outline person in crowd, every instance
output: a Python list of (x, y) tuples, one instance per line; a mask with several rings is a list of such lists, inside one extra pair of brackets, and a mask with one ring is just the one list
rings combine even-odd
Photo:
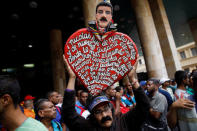
[(170, 79), (168, 78), (164, 78), (164, 77), (160, 79), (160, 84), (161, 86), (160, 90), (161, 89), (168, 92), (170, 95), (172, 100), (174, 101), (175, 98), (174, 97), (173, 91), (170, 87), (169, 89), (170, 83)]
[(179, 99), (172, 103), (172, 105), (171, 105), (169, 110), (167, 114), (167, 119), (169, 127), (173, 130), (177, 131), (181, 130), (185, 131), (184, 130), (183, 128), (178, 126), (177, 119), (178, 119), (178, 115), (177, 111), (181, 109), (193, 110), (192, 109), (194, 108), (195, 104), (195, 103), (187, 99), (182, 98), (180, 99)]
[(147, 93), (147, 89), (146, 82), (145, 80), (141, 81), (140, 82), (140, 86), (144, 89), (145, 93)]
[(169, 109), (169, 108), (175, 99), (174, 94), (171, 88), (168, 88), (170, 83), (169, 84), (170, 79), (166, 78), (161, 78), (160, 81), (160, 87), (158, 91), (166, 97), (168, 105), (168, 111)]
[(151, 109), (149, 111), (149, 115), (146, 120), (142, 127), (142, 130), (146, 131), (149, 130), (153, 130), (166, 131), (170, 130), (168, 128), (167, 117), (166, 119), (168, 105), (165, 96), (158, 92), (158, 89), (160, 85), (158, 79), (152, 79), (154, 78), (150, 79), (149, 79), (147, 83), (148, 83), (147, 87), (149, 100), (150, 100)]
[(169, 107), (172, 105), (173, 101), (172, 97), (171, 97), (170, 93), (160, 88), (158, 89), (159, 93), (160, 93), (164, 95), (167, 101), (168, 105), (168, 109), (169, 111)]
[(49, 131), (62, 131), (62, 128), (60, 123), (54, 120), (56, 117), (56, 109), (53, 103), (47, 99), (39, 99), (35, 104), (35, 109), (36, 115), (37, 115), (39, 120), (45, 125), (48, 130)]
[(192, 78), (191, 82), (190, 80), (193, 90), (194, 88), (194, 94), (190, 96), (189, 97), (190, 100), (194, 102), (195, 102), (195, 108), (197, 113), (197, 70), (196, 72), (192, 72), (191, 80)]
[(24, 99), (24, 103), (23, 107), (24, 109), (24, 113), (27, 117), (31, 117), (35, 119), (34, 104), (34, 99), (36, 98), (30, 95), (26, 95)]
[(117, 85), (117, 83), (116, 83), (111, 86), (107, 87), (104, 91), (102, 95), (105, 95), (108, 99), (115, 110), (115, 115), (119, 113), (120, 113), (120, 103), (121, 97), (120, 99), (120, 94), (118, 91), (117, 93), (115, 89)]
[(85, 118), (87, 118), (90, 113), (87, 109), (86, 107), (87, 105), (88, 92), (86, 91), (82, 91), (84, 90), (81, 91), (79, 97), (80, 95), (79, 100), (76, 101), (75, 105), (75, 109), (77, 113)]
[(128, 112), (130, 109), (131, 108), (127, 108), (125, 103), (123, 102), (127, 99), (123, 96), (124, 94), (124, 90), (123, 86), (118, 86), (115, 88), (116, 92), (119, 92), (120, 94), (121, 99), (120, 104), (120, 110), (122, 114), (123, 112), (123, 114)]
[[(143, 122), (147, 115), (150, 108), (149, 102), (148, 99), (143, 90), (140, 86), (137, 80), (134, 76), (134, 72), (135, 72), (137, 66), (135, 65), (133, 69), (128, 74), (129, 80), (131, 81), (133, 89), (136, 99), (136, 104), (137, 102), (135, 109), (129, 111), (125, 114), (114, 115), (114, 113), (110, 105), (108, 104), (110, 103), (107, 97), (105, 96), (96, 96), (92, 101), (92, 102), (89, 107), (91, 114), (88, 119), (85, 119), (76, 113), (74, 105), (75, 101), (75, 84), (76, 76), (68, 64), (66, 60), (67, 59), (64, 59), (69, 75), (69, 79), (68, 83), (67, 88), (65, 91), (63, 103), (62, 108), (62, 117), (69, 129), (74, 131), (78, 130), (91, 131), (99, 131), (103, 130), (120, 131), (135, 130), (139, 130)], [(103, 9), (111, 11), (112, 9), (110, 4), (101, 2), (103, 3), (99, 3), (98, 10), (103, 10)], [(103, 7), (104, 8), (99, 8), (99, 7)]]
[(55, 105), (61, 108), (63, 101), (63, 97), (59, 92), (58, 96), (59, 100), (58, 99), (58, 103), (59, 104)]
[[(173, 119), (174, 121), (170, 123), (176, 123), (180, 129), (182, 131), (190, 130), (192, 131), (197, 129), (197, 116), (196, 111), (194, 106), (192, 109), (182, 108), (178, 108), (177, 112), (174, 113), (177, 113), (176, 120), (175, 118)], [(190, 85), (189, 84), (189, 79), (188, 74), (184, 71), (180, 70), (175, 72), (175, 80), (177, 84), (177, 89), (175, 91), (176, 100), (181, 99), (189, 99), (190, 95), (186, 90), (186, 86)], [(188, 103), (184, 103), (185, 106)], [(192, 104), (192, 102), (189, 103)], [(171, 124), (174, 125), (176, 124)], [(174, 114), (173, 116), (175, 116)]]
[(79, 100), (80, 96), (80, 93), (84, 90), (80, 89), (76, 91), (76, 101)]
[(174, 94), (177, 87), (177, 85), (174, 79), (171, 79), (170, 82), (169, 88), (171, 88), (173, 92), (173, 94)]
[(26, 117), (19, 107), (20, 93), (20, 87), (18, 81), (14, 78), (9, 77), (11, 76), (0, 76), (0, 122), (7, 130), (12, 131), (47, 131), (46, 127), (40, 122), (30, 117)]
[(125, 93), (123, 99), (125, 100), (123, 101), (126, 105), (128, 107), (131, 109), (132, 109), (136, 106), (136, 102), (135, 97), (133, 92), (132, 83), (131, 85), (130, 81), (127, 80), (125, 84), (126, 91), (126, 95)]
[(189, 95), (194, 95), (195, 92), (193, 86), (193, 82), (192, 77), (194, 72), (192, 70), (192, 72), (188, 74), (189, 80), (189, 84), (190, 85), (186, 86), (186, 90)]
[(174, 94), (176, 99), (185, 98), (187, 98), (189, 95), (186, 90), (186, 88), (189, 84), (189, 78), (187, 72), (180, 70), (178, 71), (176, 71), (175, 74), (175, 80), (177, 84), (177, 89), (175, 90), (175, 94)]
[(48, 100), (52, 102), (55, 106), (57, 114), (56, 115), (55, 121), (59, 122), (60, 123), (61, 123), (60, 119), (61, 121), (61, 108), (55, 105), (57, 105), (59, 101), (59, 96), (58, 92), (54, 91), (51, 91), (47, 93), (47, 96)]

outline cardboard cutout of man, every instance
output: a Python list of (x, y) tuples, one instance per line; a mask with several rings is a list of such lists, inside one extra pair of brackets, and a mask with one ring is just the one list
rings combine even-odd
[(97, 95), (103, 90), (112, 85), (116, 82), (123, 78), (132, 68), (137, 59), (138, 54), (137, 49), (134, 43), (129, 36), (119, 32), (116, 32), (116, 28), (112, 22), (113, 7), (112, 7), (111, 3), (107, 2), (100, 2), (96, 8), (96, 21), (90, 21), (88, 24), (88, 28), (84, 28), (77, 31), (70, 36), (65, 45), (65, 57), (74, 72), (77, 76), (82, 82), (92, 95)]

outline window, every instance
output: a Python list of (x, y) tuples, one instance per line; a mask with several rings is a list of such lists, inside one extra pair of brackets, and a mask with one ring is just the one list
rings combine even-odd
[(186, 57), (185, 52), (183, 51), (179, 53), (181, 54), (180, 55), (182, 59), (185, 59)]
[(195, 47), (193, 48), (191, 48), (192, 56), (197, 56), (197, 48)]

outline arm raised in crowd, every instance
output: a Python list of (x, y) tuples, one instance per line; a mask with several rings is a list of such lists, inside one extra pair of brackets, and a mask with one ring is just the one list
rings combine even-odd
[(63, 55), (64, 62), (69, 75), (69, 79), (66, 91), (65, 90), (64, 96), (62, 108), (62, 117), (64, 121), (70, 130), (75, 130), (80, 129), (80, 126), (83, 125), (85, 126), (87, 123), (87, 122), (84, 118), (77, 114), (77, 112), (75, 110), (75, 84), (76, 76), (75, 74), (70, 67), (66, 60), (64, 56)]
[(148, 98), (145, 94), (143, 89), (141, 88), (139, 83), (137, 79), (135, 78), (135, 74), (137, 66), (137, 61), (133, 68), (134, 69), (130, 71), (128, 75), (128, 78), (132, 84), (132, 86), (134, 94), (136, 101), (136, 107), (132, 110), (131, 110), (122, 116), (125, 117), (125, 121), (127, 124), (129, 129), (132, 130), (139, 130), (139, 128), (143, 123), (149, 112), (150, 106)]
[(195, 105), (195, 103), (187, 99), (179, 99), (174, 102), (173, 103), (170, 107), (169, 111), (167, 115), (168, 124), (170, 128), (174, 128), (176, 126), (177, 122), (177, 109), (182, 108), (189, 109), (191, 110)]
[(69, 77), (68, 86), (67, 84), (67, 89), (72, 90), (74, 90), (76, 77), (75, 73), (73, 72), (66, 59), (65, 60), (65, 56), (63, 54), (63, 59), (66, 66), (67, 72), (68, 70)]

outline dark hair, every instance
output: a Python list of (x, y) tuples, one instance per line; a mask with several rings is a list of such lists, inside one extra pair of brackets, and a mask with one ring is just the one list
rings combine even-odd
[(0, 97), (6, 94), (9, 94), (11, 97), (13, 101), (15, 107), (17, 107), (18, 102), (19, 104), (20, 96), (20, 91), (21, 89), (17, 80), (14, 78), (10, 76), (1, 75), (0, 78)]
[(174, 75), (175, 78), (175, 82), (176, 80), (177, 85), (180, 85), (184, 79), (186, 79), (188, 75), (187, 74), (185, 71), (181, 70), (175, 72), (175, 77)]
[(80, 97), (82, 94), (83, 93), (88, 93), (88, 91), (82, 90), (80, 93)]
[(40, 99), (34, 104), (34, 110), (37, 118), (40, 119), (40, 116), (38, 115), (38, 111), (42, 109), (43, 109), (43, 105), (45, 102), (49, 102), (49, 100), (47, 99), (42, 99), (44, 98)]
[(49, 99), (51, 97), (54, 92), (57, 92), (55, 91), (49, 91), (48, 93), (47, 91), (46, 98)]
[(120, 92), (121, 89), (123, 89), (123, 86), (118, 86), (114, 89), (118, 92)]
[(96, 9), (96, 14), (97, 12), (98, 7), (102, 6), (106, 6), (111, 8), (111, 14), (113, 14), (113, 7), (111, 3), (107, 2), (99, 2), (101, 3), (97, 4)]

